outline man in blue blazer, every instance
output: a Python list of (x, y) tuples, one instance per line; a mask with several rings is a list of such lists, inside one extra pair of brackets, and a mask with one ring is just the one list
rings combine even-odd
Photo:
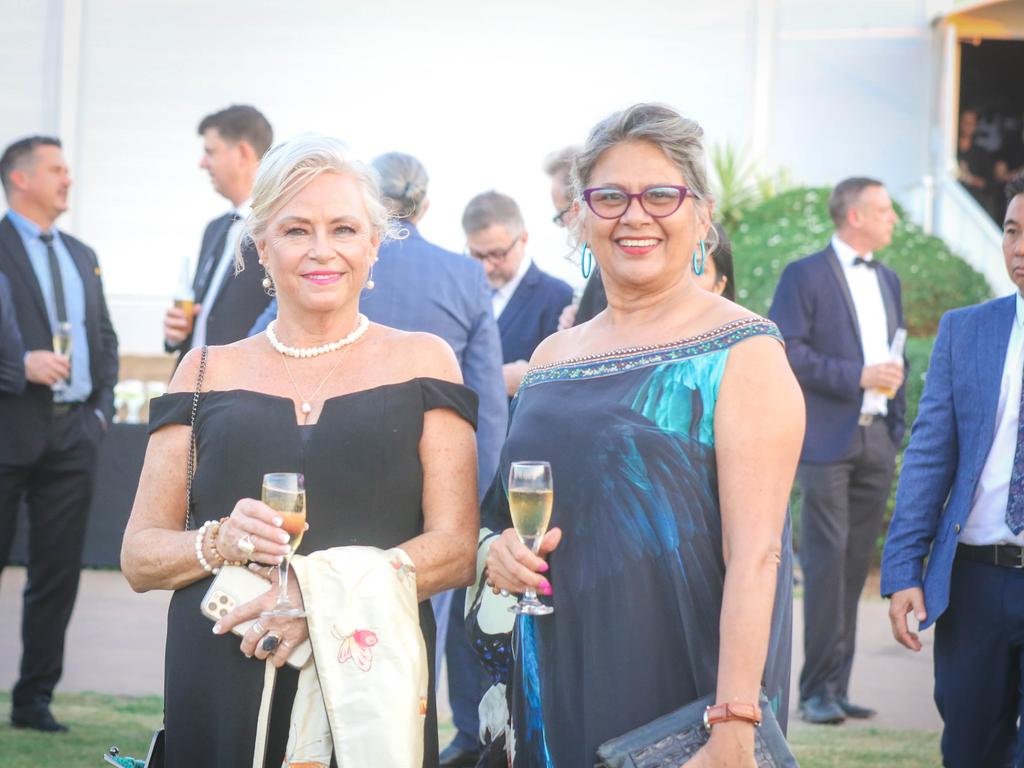
[[(501, 341), (491, 309), (490, 294), (483, 270), (470, 260), (432, 244), (424, 239), (416, 227), (429, 207), (427, 172), (416, 158), (400, 153), (387, 153), (372, 162), (381, 176), (381, 188), (389, 207), (401, 217), (400, 226), (408, 233), (403, 239), (383, 244), (372, 272), (374, 288), (363, 292), (359, 308), (369, 319), (399, 329), (434, 333), (449, 343), (458, 358), (466, 385), (479, 396), (477, 442), (480, 495), (488, 488), (497, 468), (506, 429), (508, 410), (501, 368)], [(463, 620), (465, 589), (449, 591), (432, 599), (437, 623), (438, 671), (442, 654), (447, 656), (449, 700), (456, 729), (455, 739), (441, 754), (441, 766), (475, 765), (479, 749), (477, 709), (486, 681), (477, 656), (466, 639)], [(250, 331), (250, 335), (263, 331), (277, 313), (276, 301), (271, 303)]]
[(917, 634), (908, 628), (907, 615), (912, 610), (921, 630), (936, 624), (934, 647), (935, 701), (945, 725), (941, 744), (945, 767), (1024, 766), (1024, 737), (1018, 721), (1023, 702), (1024, 670), (1021, 661), (1024, 644), (1024, 420), (1021, 399), (1024, 345), (1024, 175), (1010, 182), (1002, 248), (1007, 270), (1018, 291), (1013, 295), (946, 313), (941, 320), (918, 413), (904, 461), (882, 563), (881, 592), (892, 599), (889, 613), (895, 639), (915, 652), (922, 648)]
[(904, 361), (890, 361), (889, 347), (897, 328), (904, 324), (898, 275), (874, 259), (874, 252), (889, 244), (897, 218), (883, 184), (870, 178), (850, 178), (837, 185), (830, 196), (829, 210), (836, 229), (830, 244), (824, 250), (789, 264), (781, 276), (769, 314), (785, 338), (788, 358), (804, 393), (808, 423), (797, 477), (803, 490), (800, 559), (804, 574), (805, 662), (800, 678), (801, 716), (810, 723), (841, 723), (846, 717), (867, 718), (875, 711), (849, 702), (848, 689), (853, 661), (858, 602), (873, 558), (893, 477), (896, 453), (904, 432)]
[(558, 321), (562, 311), (572, 300), (572, 289), (567, 283), (540, 270), (525, 253), (528, 235), (519, 207), (512, 198), (493, 190), (475, 196), (467, 205), (462, 220), (469, 254), (483, 264), (492, 293), (491, 300), (501, 337), (505, 385), (509, 397), (514, 396), (527, 369), (529, 359), (540, 342), (558, 329)]

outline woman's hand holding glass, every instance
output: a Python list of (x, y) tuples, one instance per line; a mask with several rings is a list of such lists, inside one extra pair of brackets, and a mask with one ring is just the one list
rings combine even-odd
[(279, 513), (261, 501), (253, 499), (241, 499), (236, 504), (231, 514), (220, 527), (215, 544), (220, 555), (229, 560), (252, 561), (277, 566), (289, 552), (289, 535), (282, 527), (283, 519)]
[(519, 594), (529, 589), (547, 596), (552, 594), (551, 585), (543, 575), (548, 571), (548, 565), (545, 559), (560, 543), (562, 533), (560, 528), (553, 528), (547, 532), (543, 538), (536, 554), (523, 544), (514, 528), (507, 528), (491, 544), (487, 559), (488, 584), (495, 590), (506, 590), (511, 593)]
[[(276, 605), (278, 592), (278, 568), (252, 565), (250, 569), (268, 579), (271, 586), (266, 592), (257, 598), (238, 606), (215, 624), (213, 630), (215, 634), (225, 634), (238, 624), (257, 618), (256, 623), (244, 633), (239, 648), (247, 658), (254, 657), (262, 661), (272, 656), (272, 662), (277, 669), (284, 665), (292, 651), (309, 637), (308, 625), (304, 617), (269, 616), (265, 614)], [(290, 602), (304, 609), (302, 596), (296, 579), (291, 577), (288, 581), (288, 594)], [(276, 647), (268, 649), (263, 642), (269, 635), (277, 638)]]

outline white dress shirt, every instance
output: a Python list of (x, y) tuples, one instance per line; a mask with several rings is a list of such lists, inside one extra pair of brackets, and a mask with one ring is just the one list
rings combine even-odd
[(251, 199), (243, 202), (234, 212), (239, 218), (232, 222), (227, 232), (224, 249), (211, 277), (209, 286), (203, 298), (200, 311), (195, 320), (192, 338), (192, 348), (202, 347), (206, 342), (206, 332), (209, 315), (223, 283), (233, 268), (236, 250), (243, 224), (243, 220), (248, 216), (251, 210)]
[[(852, 297), (857, 316), (865, 367), (889, 361), (888, 321), (877, 270), (864, 265), (855, 265), (854, 260), (858, 255), (868, 262), (874, 258), (872, 253), (860, 254), (834, 234), (831, 243), (841, 265)], [(883, 393), (875, 389), (867, 389), (863, 396), (861, 414), (887, 415), (888, 400)]]
[(992, 443), (976, 488), (975, 497), (967, 520), (959, 536), (959, 541), (972, 545), (1011, 543), (1024, 546), (1024, 532), (1015, 537), (1005, 522), (1009, 488), (1017, 439), (1024, 359), (1024, 300), (1018, 292), (1016, 299), (1016, 311), (1008, 342), (996, 413), (996, 426)]
[(492, 305), (495, 319), (499, 318), (527, 272), (533, 261), (525, 254), (515, 275), (502, 287), (494, 290), (492, 294)]

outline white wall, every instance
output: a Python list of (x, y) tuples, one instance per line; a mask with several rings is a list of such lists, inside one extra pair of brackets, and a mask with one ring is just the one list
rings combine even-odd
[[(583, 138), (597, 118), (642, 99), (665, 101), (702, 121), (710, 143), (754, 144), (755, 82), (767, 89), (767, 114), (757, 143), (770, 163), (789, 167), (798, 181), (825, 184), (854, 173), (874, 174), (888, 182), (897, 196), (924, 173), (927, 162), (929, 48), (923, 0), (875, 0), (853, 6), (840, 0), (720, 0), (713, 2), (577, 0), (489, 3), (455, 0), (416, 4), (387, 0), (372, 4), (333, 0), (74, 0), (81, 4), (81, 55), (78, 77), (73, 213), (62, 223), (97, 248), (124, 351), (153, 353), (160, 349), (160, 316), (173, 288), (181, 255), (195, 256), (204, 223), (227, 208), (197, 166), (201, 144), (194, 131), (201, 116), (231, 103), (252, 103), (267, 114), (279, 140), (310, 129), (339, 135), (366, 158), (391, 149), (415, 153), (430, 171), (432, 207), (422, 226), (425, 236), (451, 249), (461, 250), (460, 212), (469, 197), (492, 186), (518, 199), (531, 232), (530, 251), (543, 266), (579, 283), (575, 266), (562, 259), (568, 249), (562, 231), (555, 228), (542, 163), (547, 152)], [(59, 70), (61, 0), (0, 0), (3, 23), (17, 25), (13, 48), (0, 50), (0, 142), (60, 124), (51, 113), (61, 101), (52, 81)], [(767, 63), (770, 77), (755, 77)]]

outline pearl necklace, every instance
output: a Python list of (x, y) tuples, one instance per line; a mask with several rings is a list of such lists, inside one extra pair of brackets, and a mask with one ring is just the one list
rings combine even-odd
[(315, 347), (304, 348), (288, 346), (279, 341), (275, 333), (276, 319), (267, 326), (265, 333), (272, 347), (281, 354), (295, 358), (309, 358), (333, 352), (352, 344), (364, 335), (369, 327), (369, 322), (366, 316), (360, 313), (357, 324), (354, 330), (341, 340)]

